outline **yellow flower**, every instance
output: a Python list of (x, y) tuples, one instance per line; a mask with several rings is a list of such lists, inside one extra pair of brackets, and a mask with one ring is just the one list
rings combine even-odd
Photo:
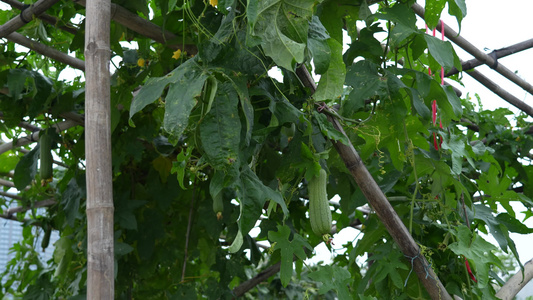
[(139, 58), (137, 62), (137, 65), (140, 67), (144, 67), (145, 65), (145, 60), (143, 58)]
[(172, 58), (176, 59), (177, 60), (180, 58), (182, 50), (181, 52), (181, 49), (178, 49), (178, 50), (174, 52)]
[(218, 5), (218, 0), (210, 0), (209, 3), (210, 1), (210, 5), (214, 7)]

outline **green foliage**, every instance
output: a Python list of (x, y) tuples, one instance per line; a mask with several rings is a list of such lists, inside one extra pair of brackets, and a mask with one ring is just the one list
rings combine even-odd
[(304, 260), (307, 256), (303, 248), (312, 249), (311, 245), (300, 235), (293, 233), (292, 241), (288, 239), (291, 233), (290, 228), (286, 226), (280, 226), (279, 224), (277, 232), (270, 231), (268, 234), (269, 240), (273, 242), (272, 251), (279, 250), (281, 251), (281, 268), (280, 275), (281, 281), (284, 286), (287, 286), (292, 276), (293, 270), (293, 257), (295, 256), (299, 259)]
[[(510, 233), (533, 234), (518, 218), (515, 204), (522, 204), (528, 217), (533, 215), (533, 169), (529, 153), (533, 148), (529, 118), (501, 109), (487, 112), (468, 97), (461, 100), (450, 87), (442, 87), (439, 78), (428, 75), (428, 71), (461, 66), (451, 44), (428, 36), (418, 27), (409, 1), (285, 1), (219, 1), (216, 7), (205, 1), (119, 1), (115, 2), (179, 36), (168, 45), (187, 44), (187, 52), (178, 53), (119, 24), (112, 23), (113, 72), (111, 90), (112, 165), (114, 205), (115, 293), (116, 299), (232, 299), (248, 280), (280, 262), (280, 272), (249, 289), (243, 297), (269, 299), (351, 299), (425, 299), (430, 298), (411, 266), (415, 257), (404, 257), (377, 216), (360, 207), (367, 203), (346, 165), (332, 143), (352, 144), (416, 242), (449, 293), (468, 299), (490, 299), (503, 282), (496, 272), (510, 269), (519, 255)], [(33, 142), (17, 150), (0, 153), (0, 177), (12, 181), (17, 189), (3, 188), (18, 195), (16, 199), (0, 198), (0, 212), (14, 204), (30, 208), (16, 216), (23, 226), (23, 239), (12, 248), (13, 257), (2, 276), (0, 299), (9, 295), (22, 299), (85, 299), (87, 286), (87, 234), (84, 127), (75, 126), (54, 134), (54, 167), (52, 180), (43, 184), (39, 177), (39, 145)], [(0, 149), (31, 134), (32, 127), (53, 128), (67, 116), (84, 113), (85, 95), (82, 77), (59, 80), (67, 75), (66, 67), (32, 52), (24, 53), (11, 42), (0, 42), (0, 117)], [(337, 231), (361, 223), (359, 239), (342, 246), (328, 241), (325, 247), (334, 253), (332, 260), (317, 264), (308, 261), (322, 238), (313, 234), (309, 219), (309, 181), (323, 169), (329, 174), (327, 192), (333, 199), (332, 219)], [(85, 12), (73, 2), (60, 2), (48, 12), (59, 18), (58, 24), (78, 29), (75, 35), (36, 19), (25, 26), (22, 33), (83, 59), (84, 21), (74, 17)], [(446, 3), (459, 22), (466, 16), (465, 0), (426, 0), (427, 25), (434, 27)], [(295, 71), (301, 65), (320, 77), (315, 95), (302, 85)], [(38, 254), (48, 233), (59, 232), (52, 258), (45, 262)], [(53, 198), (56, 204), (38, 211), (34, 204)], [(341, 134), (327, 119), (337, 117), (347, 135)], [(466, 257), (478, 282), (474, 285), (464, 265)], [(283, 79), (270, 78), (270, 69), (281, 68)], [(13, 11), (1, 11), (0, 21), (16, 17)], [(498, 245), (489, 244), (480, 233), (491, 235)], [(503, 262), (495, 255), (501, 251), (510, 255)], [(381, 33), (386, 33), (387, 51), (383, 50)]]

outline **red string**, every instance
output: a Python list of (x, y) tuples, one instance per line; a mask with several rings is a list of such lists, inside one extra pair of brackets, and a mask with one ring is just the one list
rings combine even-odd
[[(437, 151), (441, 148), (442, 142), (442, 137), (434, 132), (433, 135), (433, 143), (434, 147)], [(437, 116), (437, 108), (438, 108), (436, 100), (432, 100), (432, 120), (433, 126), (436, 126)], [(445, 41), (444, 40), (445, 35), (444, 30), (444, 24), (441, 20), (441, 40)], [(441, 65), (440, 75), (441, 79), (441, 84), (444, 85), (444, 69)], [(441, 129), (443, 128), (441, 119), (439, 117), (439, 126)], [(435, 38), (436, 34), (436, 29), (437, 28), (433, 29), (432, 34)], [(431, 77), (432, 73), (431, 70), (432, 69), (428, 68), (428, 73)], [(426, 23), (426, 33), (428, 33), (429, 29)]]
[(477, 280), (470, 267), (468, 260), (463, 256), (464, 257), (465, 265), (467, 269), (467, 271), (470, 277), (473, 281), (477, 283)]
[[(444, 29), (444, 23), (445, 22), (441, 21), (441, 40), (444, 41), (445, 34)], [(444, 69), (441, 65), (441, 84), (444, 85)]]

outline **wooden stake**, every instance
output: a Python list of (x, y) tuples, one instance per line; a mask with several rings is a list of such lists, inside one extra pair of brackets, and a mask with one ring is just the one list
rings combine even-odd
[(87, 299), (102, 300), (114, 299), (114, 235), (112, 179), (111, 160), (110, 93), (110, 19), (111, 5), (110, 0), (93, 0), (87, 2), (86, 13), (85, 54), (86, 68), (85, 143), (87, 199), (86, 209), (87, 215), (88, 254), (87, 275)]

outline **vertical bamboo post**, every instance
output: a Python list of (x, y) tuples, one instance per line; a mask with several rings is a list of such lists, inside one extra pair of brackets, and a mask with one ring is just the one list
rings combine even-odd
[(110, 73), (109, 69), (110, 53), (110, 19), (111, 5), (110, 0), (93, 0), (87, 2), (86, 13), (85, 53), (86, 67), (85, 141), (86, 163), (87, 202), (86, 209), (87, 217), (88, 251), (87, 299), (100, 299), (105, 300), (114, 299), (114, 247), (112, 181), (111, 158), (110, 105)]

